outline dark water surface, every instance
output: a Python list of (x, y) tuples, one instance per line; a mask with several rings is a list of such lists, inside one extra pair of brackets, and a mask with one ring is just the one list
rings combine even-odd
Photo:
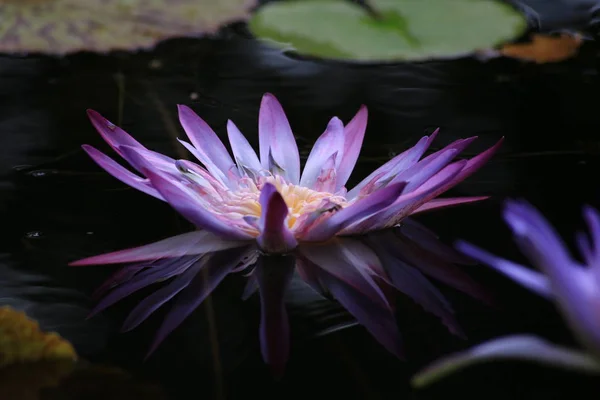
[(304, 157), (332, 115), (348, 121), (363, 102), (369, 109), (369, 123), (362, 155), (349, 186), (435, 128), (442, 128), (432, 151), (460, 137), (480, 136), (466, 152), (474, 154), (505, 136), (504, 148), (482, 169), (447, 195), (493, 195), (490, 201), (424, 215), (416, 219), (438, 233), (446, 244), (460, 237), (517, 260), (521, 259), (499, 214), (504, 197), (525, 197), (541, 209), (571, 244), (575, 231), (582, 228), (581, 205), (586, 203), (600, 208), (600, 123), (597, 98), (600, 88), (597, 66), (600, 53), (595, 43), (586, 43), (578, 58), (560, 64), (536, 66), (501, 59), (484, 64), (474, 60), (381, 66), (360, 66), (293, 60), (261, 46), (233, 27), (215, 39), (169, 41), (148, 54), (99, 56), (83, 54), (57, 59), (38, 57), (0, 58), (0, 254), (0, 302), (25, 310), (47, 330), (56, 330), (73, 343), (82, 357), (90, 362), (121, 367), (144, 383), (134, 387), (106, 374), (89, 378), (83, 369), (58, 388), (46, 391), (44, 399), (174, 398), (244, 398), (257, 395), (290, 398), (322, 398), (329, 394), (348, 399), (443, 398), (449, 395), (507, 398), (571, 398), (580, 391), (599, 389), (591, 379), (529, 365), (502, 363), (469, 370), (426, 391), (412, 392), (407, 381), (415, 371), (439, 356), (505, 333), (532, 332), (557, 342), (576, 346), (553, 306), (484, 267), (468, 266), (463, 268), (496, 298), (496, 307), (488, 307), (455, 290), (439, 285), (454, 305), (468, 338), (467, 342), (451, 336), (438, 320), (407, 300), (399, 319), (408, 360), (399, 362), (358, 326), (323, 335), (352, 321), (337, 304), (312, 298), (301, 288), (289, 299), (292, 318), (292, 354), (284, 379), (275, 383), (261, 360), (258, 345), (259, 304), (255, 298), (242, 302), (243, 278), (229, 277), (215, 292), (145, 363), (144, 354), (164, 313), (160, 312), (131, 333), (119, 334), (120, 322), (141, 296), (136, 295), (92, 319), (84, 319), (93, 304), (88, 295), (116, 268), (104, 266), (69, 268), (65, 264), (81, 257), (142, 244), (188, 230), (188, 226), (165, 204), (121, 184), (96, 166), (79, 147), (84, 142), (109, 151), (89, 122), (84, 110), (92, 108), (122, 127), (149, 148), (180, 158), (188, 156), (174, 138), (184, 136), (176, 117), (176, 104), (188, 104), (224, 138), (226, 119), (232, 119), (256, 147), (258, 106), (263, 92), (273, 92), (283, 104)]

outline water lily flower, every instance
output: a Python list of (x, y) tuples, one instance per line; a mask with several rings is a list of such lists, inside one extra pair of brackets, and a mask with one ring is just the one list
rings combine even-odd
[(584, 216), (589, 228), (591, 241), (583, 234), (578, 234), (577, 241), (584, 263), (574, 259), (555, 230), (539, 211), (525, 201), (508, 201), (504, 211), (504, 218), (509, 225), (522, 252), (539, 268), (539, 272), (493, 255), (466, 242), (459, 242), (457, 247), (471, 257), (491, 267), (538, 294), (555, 302), (567, 323), (586, 351), (582, 352), (554, 345), (532, 335), (516, 335), (493, 340), (467, 351), (440, 360), (415, 377), (414, 383), (419, 386), (428, 384), (458, 369), (475, 363), (497, 359), (523, 359), (587, 372), (600, 373), (600, 285), (600, 216), (597, 211), (589, 207), (584, 208)]
[[(180, 121), (192, 143), (180, 141), (204, 166), (185, 160), (176, 160), (146, 148), (125, 132), (92, 110), (88, 113), (94, 126), (112, 148), (143, 176), (134, 174), (91, 146), (83, 145), (84, 149), (99, 166), (128, 185), (168, 203), (200, 230), (172, 240), (171, 246), (184, 246), (196, 238), (203, 243), (204, 251), (237, 246), (245, 242), (257, 242), (264, 252), (279, 253), (293, 249), (300, 242), (324, 241), (340, 234), (357, 234), (398, 225), (409, 214), (480, 200), (487, 197), (435, 198), (469, 176), (491, 157), (502, 141), (470, 160), (451, 161), (477, 137), (461, 139), (420, 160), (438, 132), (422, 138), (417, 144), (380, 167), (348, 192), (345, 187), (358, 158), (367, 123), (367, 109), (363, 106), (346, 126), (336, 117), (332, 118), (325, 131), (317, 140), (301, 172), (298, 148), (290, 126), (281, 106), (274, 96), (267, 94), (262, 99), (259, 115), (259, 157), (232, 121), (228, 121), (227, 128), (233, 158), (211, 128), (187, 106), (179, 106)], [(100, 256), (78, 264), (110, 263), (113, 256)]]
[[(77, 265), (137, 263), (122, 272), (124, 279), (144, 276), (144, 283), (179, 276), (168, 289), (155, 295), (165, 302), (187, 287), (196, 288), (173, 320), (165, 321), (166, 329), (158, 334), (161, 340), (195, 308), (213, 288), (229, 273), (255, 264), (259, 251), (272, 257), (262, 257), (261, 265), (271, 265), (273, 260), (288, 265), (294, 265), (285, 255), (300, 253), (310, 264), (329, 266), (328, 273), (340, 279), (382, 306), (390, 306), (371, 277), (378, 270), (357, 253), (356, 246), (327, 247), (326, 253), (324, 245), (335, 246), (335, 237), (361, 234), (396, 226), (410, 214), (486, 199), (482, 197), (436, 199), (438, 195), (465, 179), (485, 163), (499, 147), (501, 142), (469, 160), (451, 161), (476, 138), (461, 139), (422, 159), (437, 133), (422, 138), (416, 145), (390, 160), (349, 191), (345, 187), (358, 158), (367, 123), (367, 109), (363, 106), (346, 126), (335, 116), (318, 139), (301, 172), (299, 152), (291, 129), (280, 103), (270, 94), (264, 94), (259, 113), (259, 155), (254, 151), (245, 137), (231, 121), (226, 124), (233, 157), (210, 127), (187, 106), (179, 106), (180, 121), (192, 144), (180, 141), (203, 165), (185, 160), (176, 160), (146, 148), (125, 132), (93, 111), (88, 111), (92, 123), (109, 145), (140, 174), (135, 174), (88, 144), (83, 147), (96, 163), (118, 179), (130, 186), (166, 202), (196, 226), (197, 230), (144, 246), (91, 257), (70, 264)], [(278, 304), (282, 289), (288, 280), (290, 268), (280, 268), (277, 274), (280, 290), (270, 283), (260, 290), (261, 297), (275, 298), (268, 304)], [(138, 314), (125, 324), (130, 327), (136, 326), (152, 311), (147, 304), (140, 304)], [(285, 320), (280, 307), (273, 310), (265, 305), (263, 313), (279, 315), (268, 320)], [(194, 280), (200, 268), (207, 273), (209, 283)], [(264, 357), (272, 364), (282, 364), (270, 353)], [(280, 340), (269, 334), (271, 344)]]

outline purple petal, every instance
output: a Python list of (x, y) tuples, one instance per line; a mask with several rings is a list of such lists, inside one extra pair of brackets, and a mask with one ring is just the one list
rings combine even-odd
[(433, 314), (439, 318), (449, 330), (452, 333), (460, 337), (464, 337), (464, 334), (455, 317), (452, 307), (439, 290), (421, 273), (414, 267), (388, 253), (379, 243), (381, 240), (374, 236), (369, 242), (382, 262), (391, 280), (392, 285), (401, 292), (413, 299), (418, 304), (422, 306), (424, 310)]
[(261, 171), (262, 167), (258, 158), (254, 150), (251, 146), (246, 138), (232, 121), (228, 119), (227, 128), (228, 136), (235, 160), (239, 168), (243, 170), (249, 169), (252, 171)]
[(261, 303), (260, 341), (263, 360), (270, 366), (275, 375), (280, 376), (283, 372), (289, 356), (290, 346), (290, 333), (288, 316), (284, 303), (284, 296), (293, 274), (295, 261), (293, 256), (264, 256), (259, 258), (258, 264), (255, 272), (258, 283)]
[(394, 203), (374, 214), (358, 224), (347, 229), (344, 233), (348, 234), (353, 233), (361, 233), (367, 231), (389, 228), (398, 225), (403, 219), (409, 215), (412, 210), (417, 208), (428, 198), (441, 187), (445, 185), (459, 174), (466, 164), (467, 161), (463, 160), (447, 166), (431, 178), (420, 187), (412, 192), (398, 197)]
[(237, 265), (243, 260), (247, 252), (222, 252), (211, 255), (207, 265), (198, 273), (192, 281), (175, 299), (172, 306), (158, 331), (146, 357), (151, 355), (165, 338), (185, 320), (212, 292), (229, 273)]
[(320, 281), (319, 280), (318, 272), (317, 271), (319, 267), (307, 259), (300, 257), (298, 257), (296, 261), (296, 270), (301, 279), (311, 287), (316, 292), (325, 297), (325, 290)]
[(600, 320), (598, 316), (598, 306), (600, 302), (596, 281), (591, 270), (585, 269), (573, 261), (568, 254), (566, 247), (556, 232), (548, 222), (535, 208), (524, 202), (508, 201), (503, 215), (511, 227), (521, 250), (533, 263), (545, 273), (550, 281), (557, 300), (557, 304), (563, 316), (584, 345), (595, 354), (600, 355)]
[(298, 248), (303, 257), (321, 269), (324, 270), (353, 287), (364, 295), (383, 307), (391, 308), (389, 301), (379, 285), (375, 281), (371, 275), (369, 268), (365, 266), (363, 261), (359, 260), (344, 248), (344, 243), (337, 240), (324, 245), (303, 245)]
[(422, 205), (410, 214), (415, 214), (425, 212), (442, 208), (446, 208), (469, 203), (481, 201), (489, 199), (490, 196), (475, 196), (471, 197), (446, 198), (438, 199), (434, 199)]
[(261, 206), (261, 228), (260, 235), (256, 238), (257, 242), (263, 251), (273, 253), (285, 252), (297, 247), (297, 241), (286, 225), (286, 218), (289, 212), (288, 206), (282, 196), (272, 184), (266, 183), (261, 190), (259, 199)]
[(148, 166), (170, 174), (177, 174), (176, 160), (162, 155), (159, 153), (149, 150), (145, 148), (128, 146), (129, 145), (119, 145), (118, 148), (121, 152), (126, 160), (136, 169), (140, 172), (146, 166)]
[(482, 263), (490, 266), (501, 273), (514, 280), (526, 288), (535, 292), (540, 295), (550, 299), (553, 297), (552, 288), (550, 282), (547, 277), (537, 272), (520, 265), (495, 256), (477, 247), (465, 242), (459, 241), (456, 245), (457, 248), (466, 254)]
[(296, 142), (287, 118), (280, 104), (272, 94), (266, 93), (263, 97), (261, 102), (259, 114), (259, 147), (261, 163), (264, 169), (272, 170), (272, 161), (274, 160), (277, 165), (283, 169), (283, 175), (291, 184), (298, 184), (300, 177), (300, 158)]
[(204, 253), (239, 247), (246, 244), (246, 242), (240, 241), (226, 241), (206, 231), (195, 231), (171, 237), (151, 244), (90, 257), (69, 263), (69, 266), (80, 266), (109, 264), (126, 263), (167, 258), (171, 258)]
[(453, 187), (467, 178), (480, 168), (493, 156), (503, 143), (504, 139), (503, 136), (495, 145), (469, 160), (467, 162), (463, 169), (452, 179), (432, 193), (425, 199), (425, 203), (438, 196)]
[(179, 117), (180, 122), (193, 145), (195, 149), (194, 155), (198, 158), (213, 175), (218, 175), (227, 176), (227, 172), (235, 165), (226, 148), (216, 134), (204, 120), (188, 107), (184, 105), (178, 105)]
[(415, 190), (440, 171), (458, 154), (457, 149), (447, 149), (431, 157), (431, 156), (421, 161), (394, 177), (390, 183), (403, 182), (407, 182), (405, 193), (411, 192)]
[(126, 332), (132, 330), (144, 321), (155, 311), (178, 294), (180, 292), (187, 287), (206, 263), (206, 257), (196, 261), (186, 269), (170, 283), (156, 291), (142, 300), (130, 313), (124, 322), (121, 331)]
[(162, 197), (152, 186), (149, 180), (141, 177), (131, 172), (117, 163), (113, 160), (93, 147), (88, 145), (83, 145), (82, 148), (98, 165), (111, 175), (127, 185), (138, 190), (164, 201)]
[(461, 268), (430, 252), (400, 238), (394, 240), (379, 241), (385, 251), (395, 258), (417, 268), (426, 275), (435, 279), (466, 294), (487, 304), (494, 304), (491, 296)]
[(133, 147), (137, 147), (144, 148), (144, 146), (137, 141), (122, 129), (106, 119), (100, 114), (94, 110), (88, 109), (87, 114), (92, 124), (98, 132), (114, 151), (118, 154), (123, 157), (123, 154), (119, 151), (118, 147), (122, 145), (127, 145)]
[(392, 312), (367, 298), (361, 293), (342, 281), (323, 271), (320, 271), (320, 276), (326, 287), (332, 294), (357, 320), (374, 338), (390, 352), (400, 358), (404, 357), (402, 348), (402, 344), (396, 320)]
[(600, 285), (600, 215), (596, 210), (588, 206), (584, 207), (584, 216), (590, 232), (590, 236), (592, 241), (589, 252), (591, 254), (587, 257), (589, 260), (589, 265), (596, 273), (598, 285)]
[(368, 117), (367, 107), (363, 105), (344, 129), (344, 145), (343, 152), (340, 152), (341, 158), (338, 165), (337, 174), (336, 191), (342, 188), (348, 180), (356, 164), (362, 145), (366, 129)]
[(398, 229), (391, 230), (395, 235), (409, 240), (415, 245), (426, 251), (451, 263), (466, 265), (473, 265), (477, 263), (453, 247), (448, 245), (439, 239), (438, 235), (433, 232), (420, 223), (411, 218), (405, 218), (402, 222)]
[(258, 281), (256, 276), (253, 272), (248, 278), (242, 294), (242, 300), (246, 300), (250, 298), (258, 289)]
[(348, 199), (352, 199), (359, 195), (364, 188), (375, 179), (379, 181), (385, 181), (390, 179), (415, 164), (429, 147), (437, 135), (438, 131), (437, 129), (431, 136), (425, 136), (413, 147), (396, 156), (380, 167), (373, 172), (346, 194)]
[(151, 267), (143, 271), (136, 274), (132, 279), (117, 287), (100, 300), (87, 317), (91, 317), (135, 292), (148, 286), (179, 274), (183, 272), (198, 260), (201, 256), (196, 256), (181, 258), (182, 257), (166, 260), (159, 266)]
[(114, 273), (99, 286), (90, 296), (93, 300), (97, 300), (103, 296), (107, 292), (115, 287), (128, 281), (134, 277), (137, 273), (143, 270), (152, 266), (152, 262), (146, 262), (142, 263), (129, 265), (120, 269)]
[[(334, 170), (337, 168), (343, 155), (344, 145), (344, 127), (341, 121), (337, 117), (333, 117), (330, 121), (325, 132), (317, 139), (309, 155), (304, 168), (300, 182), (301, 186), (313, 188), (323, 168), (323, 166), (333, 155), (337, 153), (336, 162), (337, 165), (333, 165)], [(331, 191), (336, 191), (334, 186)]]
[(219, 217), (203, 207), (198, 198), (199, 195), (191, 189), (157, 171), (153, 171), (146, 168), (143, 172), (149, 178), (153, 185), (174, 209), (199, 228), (208, 230), (228, 240), (249, 239), (252, 237)]
[(330, 217), (312, 228), (303, 239), (305, 241), (323, 241), (329, 239), (341, 230), (353, 223), (367, 217), (392, 204), (401, 194), (406, 184), (401, 182), (379, 190), (364, 198), (358, 200), (349, 206), (335, 213)]
[(153, 154), (153, 157), (157, 160), (161, 160), (164, 162), (174, 161), (171, 158), (155, 152), (148, 150), (141, 144), (123, 130), (112, 123), (93, 110), (87, 110), (87, 113), (93, 125), (103, 138), (111, 147), (113, 150), (127, 161), (130, 162), (127, 156), (120, 149), (121, 146), (128, 146), (139, 149), (145, 150)]

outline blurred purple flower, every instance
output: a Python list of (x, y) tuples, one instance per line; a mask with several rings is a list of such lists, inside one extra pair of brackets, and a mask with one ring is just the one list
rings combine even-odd
[[(151, 283), (177, 276), (173, 281), (137, 307), (125, 324), (125, 329), (132, 329), (163, 303), (177, 295), (182, 308), (175, 306), (159, 332), (155, 346), (193, 310), (228, 273), (244, 269), (255, 262), (259, 251), (270, 255), (258, 263), (256, 278), (262, 299), (269, 298), (269, 304), (263, 303), (263, 355), (270, 365), (280, 365), (287, 357), (287, 335), (271, 334), (286, 329), (285, 310), (279, 306), (289, 275), (283, 272), (296, 266), (307, 282), (322, 281), (351, 312), (358, 302), (347, 300), (350, 292), (361, 294), (370, 305), (354, 310), (367, 318), (376, 318), (377, 312), (365, 311), (364, 307), (388, 310), (391, 306), (375, 278), (387, 280), (374, 253), (349, 239), (336, 237), (360, 234), (396, 226), (409, 215), (429, 210), (486, 199), (482, 197), (440, 199), (436, 197), (471, 175), (492, 156), (503, 140), (470, 160), (451, 161), (476, 138), (459, 140), (420, 160), (438, 132), (424, 137), (413, 147), (389, 161), (349, 191), (344, 187), (357, 161), (367, 124), (367, 111), (364, 105), (346, 126), (334, 116), (314, 146), (301, 173), (299, 153), (289, 124), (281, 106), (271, 94), (264, 94), (259, 115), (259, 157), (233, 122), (228, 121), (227, 128), (233, 158), (211, 128), (186, 106), (179, 106), (180, 120), (192, 144), (180, 141), (204, 166), (185, 160), (175, 160), (147, 149), (126, 133), (93, 111), (88, 111), (93, 124), (110, 146), (143, 176), (134, 174), (91, 146), (83, 145), (84, 150), (105, 170), (128, 185), (168, 203), (199, 229), (148, 245), (87, 258), (70, 264), (74, 266), (140, 262), (121, 271), (115, 282), (130, 282), (111, 292), (101, 303), (102, 309), (134, 291)], [(260, 271), (272, 264), (270, 256), (289, 266), (273, 274)], [(393, 352), (398, 353), (392, 339), (371, 332)], [(380, 252), (391, 253), (390, 259), (398, 259), (397, 250), (381, 248)], [(431, 305), (436, 311), (442, 318), (443, 307)], [(316, 275), (311, 272), (317, 265), (322, 272)], [(452, 325), (450, 319), (444, 313), (445, 324)], [(224, 251), (235, 248), (241, 251)]]
[(516, 335), (493, 340), (467, 351), (438, 361), (417, 376), (414, 382), (421, 387), (455, 370), (474, 363), (501, 358), (523, 359), (596, 373), (600, 373), (600, 216), (597, 211), (589, 207), (584, 208), (584, 216), (590, 230), (590, 239), (581, 232), (577, 237), (577, 242), (584, 264), (572, 258), (566, 246), (549, 222), (531, 205), (523, 201), (508, 201), (504, 211), (504, 218), (509, 225), (522, 252), (539, 268), (539, 272), (493, 255), (468, 243), (459, 242), (457, 247), (467, 255), (493, 268), (538, 294), (554, 301), (573, 332), (588, 354), (557, 346), (529, 335)]

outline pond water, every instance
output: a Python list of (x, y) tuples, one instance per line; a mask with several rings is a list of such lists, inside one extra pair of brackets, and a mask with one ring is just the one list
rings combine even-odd
[[(314, 297), (305, 287), (293, 286), (288, 300), (292, 326), (292, 350), (284, 378), (275, 381), (261, 360), (258, 339), (259, 303), (255, 296), (243, 302), (244, 279), (228, 277), (207, 301), (145, 362), (144, 355), (164, 313), (159, 313), (128, 334), (118, 332), (124, 317), (146, 293), (137, 294), (93, 318), (84, 319), (94, 304), (88, 295), (116, 268), (105, 266), (69, 268), (66, 263), (90, 255), (140, 245), (188, 230), (189, 226), (167, 205), (125, 186), (98, 168), (79, 147), (83, 142), (108, 150), (86, 117), (85, 109), (94, 109), (122, 127), (149, 148), (179, 158), (190, 158), (175, 139), (184, 135), (177, 121), (176, 104), (188, 104), (224, 139), (227, 118), (233, 120), (256, 148), (259, 98), (267, 91), (276, 95), (286, 111), (304, 158), (332, 115), (348, 121), (363, 103), (369, 108), (369, 122), (364, 146), (349, 186), (438, 127), (440, 132), (432, 151), (462, 137), (480, 136), (464, 155), (476, 154), (505, 136), (504, 146), (481, 170), (446, 195), (492, 195), (491, 200), (423, 215), (415, 219), (439, 235), (441, 242), (450, 245), (460, 237), (513, 259), (523, 261), (500, 215), (504, 198), (526, 198), (539, 208), (572, 245), (575, 231), (582, 229), (581, 204), (600, 207), (600, 148), (597, 98), (600, 88), (597, 66), (600, 52), (594, 42), (586, 43), (576, 58), (559, 64), (537, 65), (508, 60), (482, 62), (471, 59), (413, 64), (362, 66), (291, 59), (246, 38), (242, 27), (233, 26), (216, 39), (167, 41), (152, 52), (103, 56), (80, 54), (58, 59), (43, 57), (0, 57), (0, 221), (0, 302), (25, 310), (46, 329), (56, 331), (72, 342), (85, 362), (60, 386), (46, 390), (41, 398), (58, 399), (174, 398), (245, 398), (256, 395), (291, 398), (324, 397), (327, 393), (348, 399), (441, 398), (451, 393), (503, 398), (566, 398), (579, 390), (597, 390), (597, 384), (588, 378), (531, 365), (504, 363), (468, 370), (424, 392), (411, 390), (409, 376), (439, 356), (506, 333), (531, 332), (560, 343), (577, 346), (553, 306), (488, 269), (474, 264), (463, 269), (495, 299), (490, 306), (443, 284), (436, 284), (452, 303), (468, 340), (452, 336), (439, 320), (399, 294), (398, 321), (407, 359), (401, 362), (387, 352), (336, 303)], [(87, 363), (121, 368), (132, 378), (92, 369)]]

